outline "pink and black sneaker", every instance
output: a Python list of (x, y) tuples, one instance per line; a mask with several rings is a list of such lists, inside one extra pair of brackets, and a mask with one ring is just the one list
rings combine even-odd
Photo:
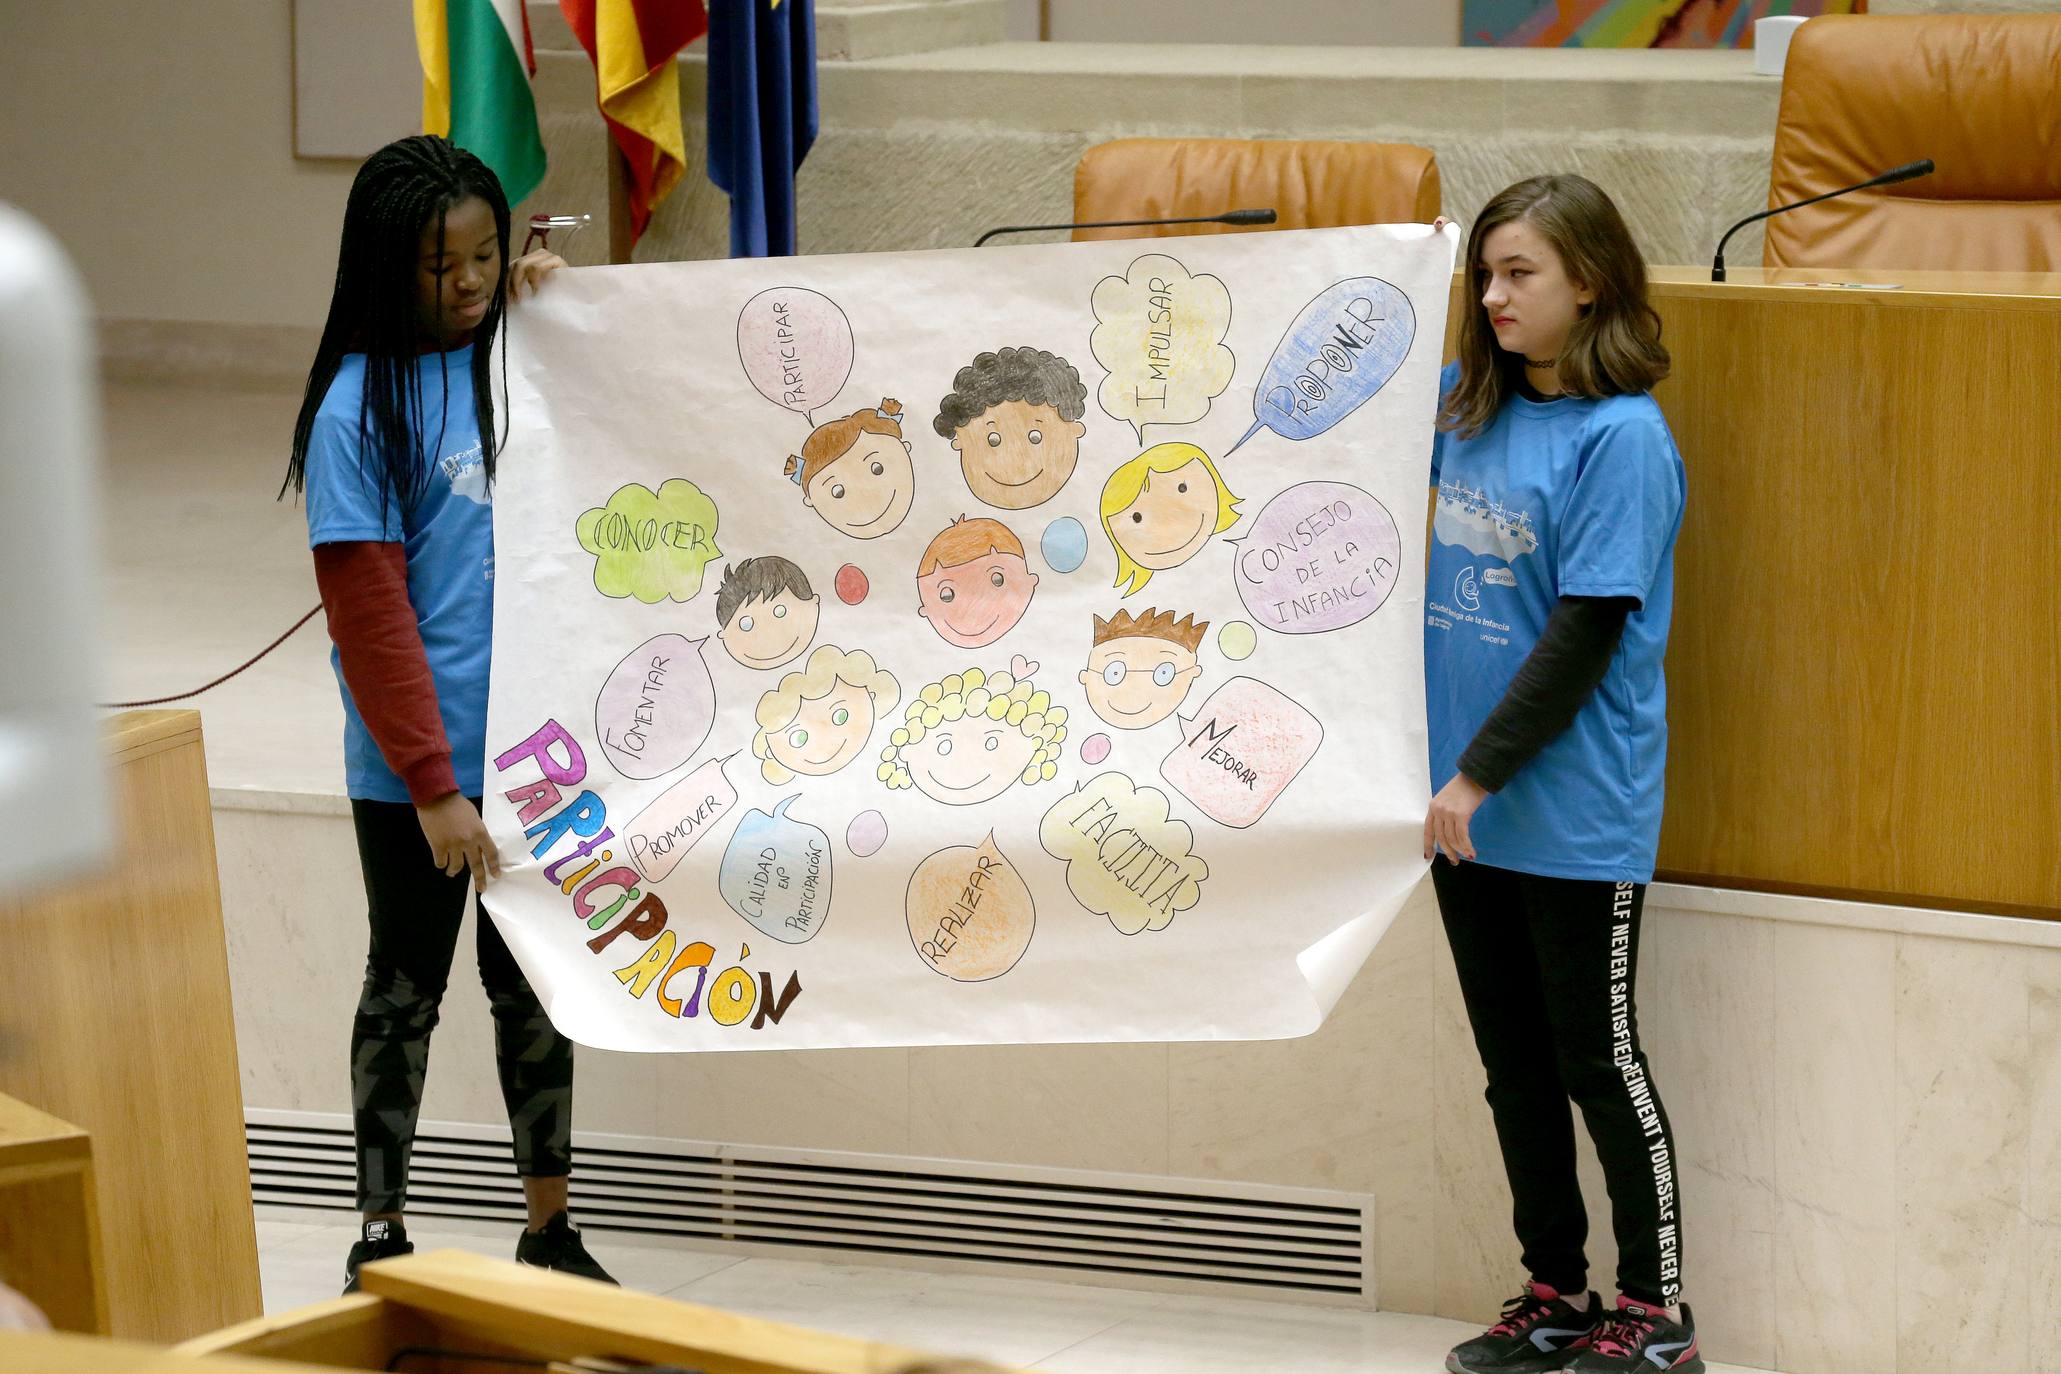
[(1597, 1326), (1602, 1312), (1598, 1297), (1591, 1292), (1588, 1311), (1575, 1308), (1550, 1287), (1535, 1281), (1528, 1283), (1524, 1292), (1504, 1305), (1501, 1320), (1482, 1335), (1455, 1347), (1447, 1356), (1446, 1369), (1453, 1374), (1537, 1374), (1565, 1369), (1576, 1354), (1578, 1343)]
[(1703, 1374), (1706, 1367), (1700, 1356), (1691, 1309), (1684, 1303), (1679, 1323), (1664, 1310), (1620, 1296), (1617, 1311), (1597, 1325), (1581, 1342), (1577, 1356), (1565, 1368), (1573, 1374), (1651, 1374), (1655, 1371), (1672, 1371), (1676, 1374)]

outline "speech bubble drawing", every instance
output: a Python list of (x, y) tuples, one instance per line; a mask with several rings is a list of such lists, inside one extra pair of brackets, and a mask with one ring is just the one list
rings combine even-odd
[(623, 659), (607, 678), (596, 700), (596, 732), (610, 763), (625, 777), (642, 780), (658, 778), (684, 765), (709, 735), (715, 712), (714, 685), (702, 651), (707, 639), (690, 640), (674, 632), (655, 636)]
[(853, 333), (848, 319), (837, 303), (814, 291), (792, 287), (766, 289), (753, 296), (740, 311), (737, 330), (738, 355), (746, 375), (758, 391), (774, 404), (803, 415), (813, 425), (813, 412), (833, 401), (849, 377), (855, 354)]
[(1254, 391), (1254, 425), (1230, 448), (1232, 452), (1264, 428), (1297, 442), (1329, 430), (1378, 392), (1397, 371), (1407, 355), (1415, 336), (1415, 312), (1405, 292), (1379, 278), (1361, 277), (1338, 282), (1310, 301), (1287, 328)]
[(979, 846), (955, 846), (935, 852), (922, 861), (911, 876), (904, 905), (911, 943), (928, 968), (958, 982), (978, 982), (996, 978), (1013, 968), (1028, 947), (1036, 927), (1033, 897), (1019, 872), (998, 849), (991, 831)]
[(1112, 771), (1096, 775), (1048, 808), (1040, 824), (1040, 841), (1049, 854), (1066, 861), (1069, 890), (1085, 908), (1107, 916), (1116, 929), (1127, 935), (1166, 928), (1177, 914), (1196, 905), (1209, 872), (1207, 863), (1192, 851), (1193, 835), (1188, 823), (1170, 818), (1169, 798), (1157, 789), (1136, 787), (1126, 775)]
[(675, 478), (663, 482), (656, 492), (634, 482), (618, 489), (603, 507), (587, 509), (578, 519), (575, 530), (580, 547), (596, 557), (594, 585), (602, 595), (617, 599), (632, 597), (648, 605), (668, 599), (684, 603), (700, 593), (705, 565), (722, 555), (715, 538), (720, 515), (714, 502), (691, 481)]
[(1132, 425), (1142, 446), (1146, 424), (1190, 424), (1207, 416), (1211, 401), (1228, 387), (1236, 365), (1232, 351), (1223, 344), (1231, 319), (1231, 297), (1223, 281), (1212, 275), (1193, 276), (1179, 261), (1159, 253), (1137, 257), (1123, 276), (1104, 277), (1093, 290), (1090, 303), (1099, 322), (1091, 335), (1091, 352), (1107, 373), (1097, 397), (1104, 412)]
[(1236, 677), (1222, 685), (1191, 715), (1179, 715), (1183, 742), (1169, 751), (1159, 766), (1162, 777), (1206, 815), (1224, 825), (1244, 829), (1257, 821), (1314, 756), (1323, 739), (1323, 725), (1305, 708), (1266, 683), (1250, 677)]
[(1242, 535), (1234, 538), (1234, 582), (1247, 610), (1265, 627), (1285, 634), (1309, 634), (1341, 629), (1365, 620), (1383, 605), (1396, 584), (1401, 558), (1401, 537), (1392, 516), (1376, 498), (1351, 484), (1312, 480), (1291, 486), (1274, 497)]
[(662, 881), (700, 840), (739, 800), (724, 771), (724, 766), (735, 754), (705, 761), (688, 776), (670, 786), (623, 827), (621, 837), (632, 863), (649, 884)]
[(788, 817), (787, 812), (800, 793), (781, 800), (770, 814), (755, 808), (747, 813), (730, 840), (721, 861), (717, 886), (727, 904), (762, 933), (789, 944), (806, 942), (821, 930), (830, 910), (832, 895), (832, 864), (829, 837), (817, 826)]

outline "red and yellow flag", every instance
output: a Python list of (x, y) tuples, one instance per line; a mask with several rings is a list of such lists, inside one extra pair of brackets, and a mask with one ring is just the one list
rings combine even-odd
[(686, 163), (675, 56), (708, 29), (708, 18), (701, 0), (560, 0), (561, 10), (596, 67), (598, 104), (627, 165), (632, 234), (641, 237), (653, 210), (680, 180)]

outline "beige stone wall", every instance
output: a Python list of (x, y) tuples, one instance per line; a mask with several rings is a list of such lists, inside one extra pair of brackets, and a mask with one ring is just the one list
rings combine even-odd
[[(1706, 262), (1725, 224), (1764, 205), (1779, 83), (1750, 73), (1750, 54), (1402, 49), (1247, 49), (1195, 46), (1006, 43), (821, 68), (824, 130), (800, 173), (802, 252), (834, 253), (965, 246), (993, 224), (1060, 222), (1070, 218), (1073, 167), (1083, 150), (1106, 139), (1138, 135), (1359, 138), (1420, 143), (1439, 155), (1447, 214), (1464, 219), (1507, 183), (1545, 170), (1572, 170), (1593, 177), (1617, 198), (1651, 262)], [(606, 198), (599, 123), (588, 111), (584, 73), (572, 53), (542, 53), (539, 88), (553, 170), (535, 203), (602, 210)], [(727, 204), (699, 166), (704, 131), (696, 123), (687, 130), (692, 168), (637, 250), (639, 259), (710, 257), (727, 253)], [(705, 68), (693, 58), (682, 63), (684, 108), (703, 108)], [(1760, 251), (1757, 225), (1730, 245), (1732, 262), (1754, 263)], [(606, 250), (599, 233), (582, 250), (593, 261)]]
[[(1723, 217), (1762, 203), (1777, 83), (1747, 74), (1745, 55), (1008, 43), (821, 66), (824, 133), (802, 173), (804, 251), (836, 252), (964, 245), (992, 223), (1066, 219), (1074, 160), (1095, 141), (1133, 134), (1365, 137), (1418, 141), (1437, 150), (1447, 185), (1447, 212), (1464, 216), (1503, 183), (1549, 166), (1586, 171), (1617, 193), (1654, 261), (1704, 258)], [(0, 194), (50, 224), (80, 264), (101, 314), (114, 320), (312, 328), (325, 310), (351, 163), (293, 157), (290, 0), (190, 0), (157, 6), (86, 0), (18, 8), (0, 50)], [(538, 100), (553, 164), (550, 180), (528, 207), (606, 209), (604, 146), (587, 60), (559, 36), (542, 24)], [(694, 163), (639, 256), (712, 256), (726, 251), (726, 205), (700, 167), (703, 127), (690, 119), (686, 140)], [(704, 68), (692, 55), (680, 65), (686, 109), (704, 107)], [(573, 256), (589, 261), (605, 253), (605, 226)], [(1740, 243), (1733, 260), (1752, 262), (1758, 244)]]
[(348, 162), (295, 160), (292, 152), (290, 0), (181, 0), (177, 3), (68, 0), (64, 3), (7, 5), (0, 40), (0, 195), (46, 223), (74, 257), (101, 314), (121, 319), (225, 322), (238, 325), (319, 324), (331, 291), (342, 210), (355, 167)]

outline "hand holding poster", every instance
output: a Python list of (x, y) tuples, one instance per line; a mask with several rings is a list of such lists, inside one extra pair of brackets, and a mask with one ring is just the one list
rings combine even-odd
[(583, 1044), (641, 1050), (1278, 1037), (1314, 1030), (1418, 881), (1427, 786), (1421, 674), (1423, 510), (1454, 234), (1404, 226), (1188, 238), (1163, 253), (1120, 242), (961, 252), (672, 264), (566, 271), (513, 321), (510, 439), (496, 484), (496, 620), (486, 813), (505, 865), (486, 902), (557, 1025)]

